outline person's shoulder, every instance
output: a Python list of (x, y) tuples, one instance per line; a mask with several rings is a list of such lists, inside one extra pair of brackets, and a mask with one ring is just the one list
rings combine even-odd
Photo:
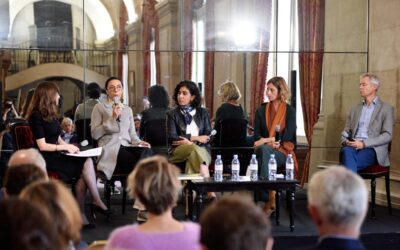
[(200, 230), (200, 225), (197, 223), (191, 222), (189, 221), (185, 221), (187, 222), (182, 222), (184, 226), (186, 231), (197, 232), (201, 231)]
[(137, 230), (138, 225), (134, 224), (136, 225), (128, 225), (120, 227), (115, 229), (111, 232), (110, 239), (117, 240), (122, 239), (126, 237), (128, 237), (138, 231)]

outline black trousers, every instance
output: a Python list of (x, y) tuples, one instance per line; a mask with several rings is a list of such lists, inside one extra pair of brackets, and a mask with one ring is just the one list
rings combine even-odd
[(135, 166), (140, 160), (153, 155), (153, 153), (152, 149), (145, 147), (126, 147), (121, 145), (118, 153), (117, 160), (116, 168), (120, 172), (125, 173), (129, 173), (133, 170)]

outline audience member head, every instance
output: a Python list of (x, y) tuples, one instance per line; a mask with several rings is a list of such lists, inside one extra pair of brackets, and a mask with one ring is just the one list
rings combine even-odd
[(41, 180), (47, 180), (47, 175), (40, 168), (35, 165), (31, 164), (25, 164), (9, 167), (6, 171), (4, 179), (4, 185), (7, 196), (18, 196), (23, 189), (30, 184), (36, 181)]
[(134, 117), (135, 131), (138, 133), (140, 129), (141, 120), (142, 118), (141, 114), (136, 114)]
[(169, 97), (167, 92), (163, 86), (159, 85), (155, 85), (149, 88), (149, 94), (148, 98), (150, 103), (150, 106), (153, 108), (167, 108), (169, 105)]
[(13, 105), (13, 100), (10, 98), (6, 97), (3, 102), (3, 109), (5, 110), (10, 109)]
[(73, 132), (74, 129), (74, 125), (72, 119), (68, 118), (69, 117), (64, 117), (61, 123), (61, 127), (64, 132), (69, 133)]
[(212, 250), (261, 250), (272, 249), (273, 241), (270, 234), (271, 228), (269, 220), (262, 211), (261, 208), (257, 207), (249, 197), (237, 196), (225, 196), (213, 203), (205, 210), (200, 218), (201, 232), (200, 239), (203, 249)]
[(52, 224), (47, 216), (38, 207), (27, 201), (26, 201), (13, 198), (0, 202), (0, 245), (2, 249), (13, 250), (18, 250), (22, 249), (27, 250), (44, 250), (65, 249), (60, 242)]
[(162, 156), (153, 156), (140, 161), (135, 167), (132, 173), (128, 177), (128, 186), (130, 191), (130, 195), (135, 198), (138, 198), (141, 203), (145, 206), (148, 212), (156, 215), (160, 215), (175, 206), (177, 201), (179, 191), (181, 187), (180, 181), (178, 180), (179, 170), (176, 166), (168, 162), (166, 158)]
[(29, 118), (32, 112), (32, 111), (36, 110), (40, 112), (42, 116), (45, 121), (50, 121), (57, 118), (58, 107), (60, 99), (59, 88), (54, 82), (44, 81), (39, 84), (36, 88), (31, 102), (28, 111), (27, 118)]
[(280, 101), (284, 102), (288, 103), (290, 101), (291, 95), (290, 91), (286, 82), (284, 78), (282, 77), (277, 76), (268, 80), (265, 90), (267, 94), (268, 88), (270, 88), (275, 89), (277, 92), (277, 99), (282, 100)]
[(46, 163), (43, 157), (39, 152), (37, 149), (31, 148), (29, 149), (22, 149), (17, 151), (13, 153), (9, 160), (8, 165), (9, 167), (13, 167), (19, 165), (28, 164), (32, 164), (40, 168), (45, 173), (47, 178), (47, 176)]
[(366, 186), (361, 177), (346, 168), (339, 166), (333, 166), (318, 172), (313, 175), (309, 183), (308, 190), (308, 209), (314, 222), (315, 222), (319, 230), (321, 236), (332, 234), (337, 234), (358, 237), (361, 225), (365, 217), (367, 211), (368, 195)]
[(93, 83), (89, 83), (87, 87), (87, 96), (92, 99), (99, 99), (101, 94), (101, 89), (99, 85), (95, 82), (91, 82)]
[[(173, 98), (174, 101), (177, 106), (182, 106), (189, 105), (195, 108), (197, 108), (201, 106), (201, 96), (199, 90), (197, 86), (194, 82), (187, 80), (183, 80), (185, 81), (182, 81), (176, 86), (174, 91)], [(190, 95), (190, 99), (188, 104), (182, 102), (180, 98), (177, 97), (179, 93), (189, 94)]]
[(107, 79), (105, 83), (105, 87), (108, 101), (109, 101), (113, 102), (116, 97), (122, 102), (123, 100), (123, 84), (121, 80), (119, 78), (115, 77), (111, 77)]
[(241, 94), (239, 89), (237, 85), (233, 82), (232, 81), (228, 81), (221, 84), (218, 90), (218, 94), (223, 102), (233, 101), (237, 101), (241, 98)]
[(82, 218), (77, 203), (69, 190), (64, 185), (57, 181), (41, 181), (32, 184), (23, 190), (20, 195), (20, 199), (29, 201), (41, 209), (47, 217), (52, 220), (57, 231), (57, 235), (64, 244), (68, 244), (69, 240), (75, 243), (78, 243), (80, 239), (80, 232), (82, 225)]

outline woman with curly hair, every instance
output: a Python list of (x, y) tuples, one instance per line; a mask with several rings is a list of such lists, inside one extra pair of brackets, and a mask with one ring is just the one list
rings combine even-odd
[[(269, 102), (261, 104), (261, 106), (256, 110), (254, 121), (254, 146), (257, 157), (260, 176), (265, 178), (268, 177), (268, 160), (273, 153), (277, 162), (277, 166), (281, 166), (285, 164), (286, 158), (288, 154), (292, 154), (295, 164), (295, 170), (297, 170), (297, 163), (294, 152), (294, 149), (296, 145), (296, 112), (288, 103), (290, 99), (290, 93), (287, 85), (285, 81), (282, 77), (272, 77), (267, 83), (265, 93), (269, 100)], [(269, 202), (266, 203), (264, 210), (267, 214), (271, 214), (275, 209), (275, 191), (269, 191)], [(276, 126), (280, 127), (280, 141), (275, 141)]]

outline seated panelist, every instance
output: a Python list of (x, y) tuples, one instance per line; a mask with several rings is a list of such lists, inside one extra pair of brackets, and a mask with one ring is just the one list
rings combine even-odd
[(345, 127), (342, 133), (342, 148), (340, 152), (340, 163), (354, 172), (356, 172), (377, 163), (383, 166), (390, 166), (388, 148), (393, 136), (393, 129), (395, 121), (394, 114), (394, 108), (390, 105), (382, 101), (377, 95), (380, 84), (379, 78), (375, 75), (367, 73), (360, 76), (359, 91), (364, 101), (351, 109), (350, 113), (346, 121)]
[(93, 110), (91, 118), (91, 130), (92, 138), (98, 141), (98, 146), (103, 147), (102, 153), (98, 160), (97, 169), (103, 172), (110, 180), (115, 170), (117, 168), (122, 172), (129, 174), (139, 160), (147, 156), (152, 155), (151, 145), (144, 141), (140, 140), (136, 133), (134, 119), (132, 109), (128, 106), (121, 103), (123, 92), (123, 85), (120, 79), (114, 77), (110, 77), (105, 84), (107, 95), (107, 101), (96, 104)]
[[(294, 152), (296, 144), (296, 113), (293, 107), (288, 104), (290, 97), (290, 93), (287, 85), (285, 81), (282, 77), (272, 77), (267, 83), (265, 90), (265, 94), (270, 101), (262, 104), (256, 111), (254, 121), (254, 145), (259, 167), (260, 177), (268, 177), (269, 168), (268, 167), (268, 162), (271, 154), (275, 154), (275, 158), (278, 166), (284, 165), (288, 154), (292, 154), (295, 165), (295, 175), (297, 175), (297, 163)], [(275, 192), (271, 191), (269, 197), (271, 198), (264, 208), (267, 214), (272, 213), (275, 209)], [(276, 135), (279, 131), (279, 137), (276, 141)]]

